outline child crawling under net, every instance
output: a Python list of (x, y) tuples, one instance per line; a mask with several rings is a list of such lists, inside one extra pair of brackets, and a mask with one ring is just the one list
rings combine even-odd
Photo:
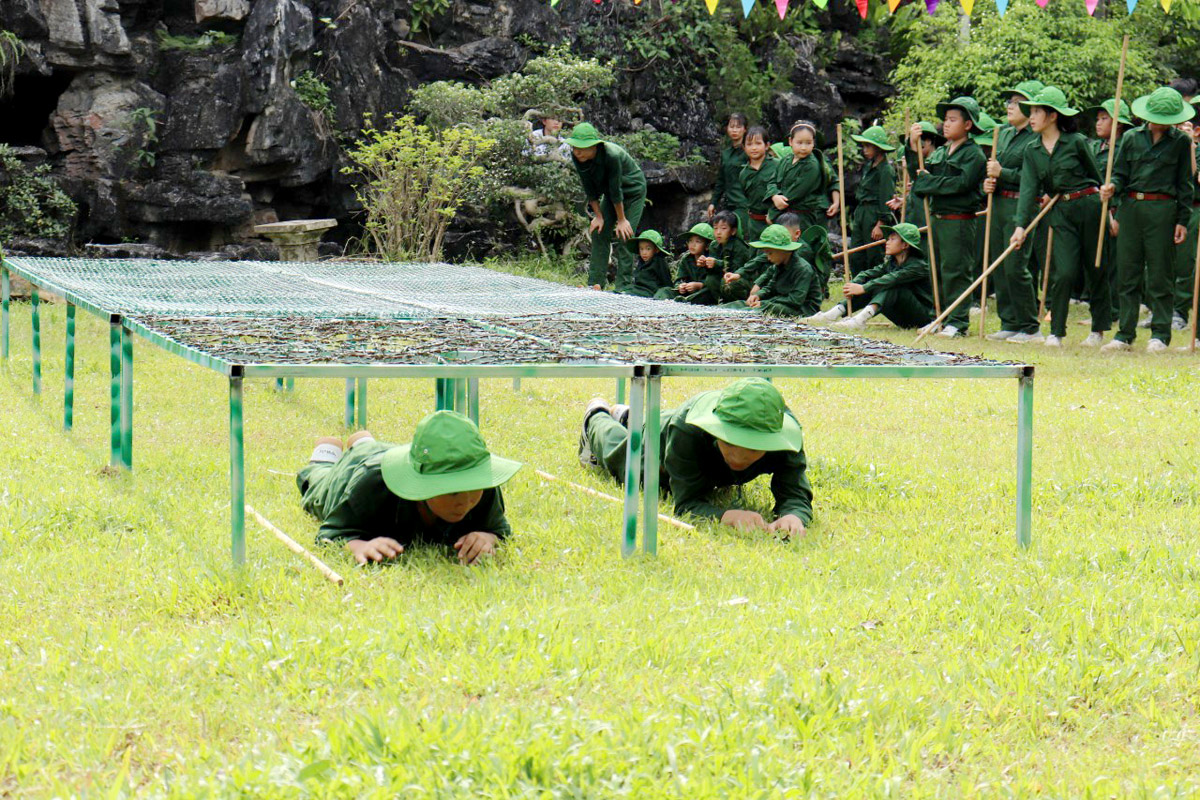
[(360, 564), (394, 560), (414, 544), (432, 544), (454, 549), (461, 564), (476, 564), (495, 553), (496, 545), (511, 534), (500, 487), (520, 469), (521, 463), (490, 454), (476, 425), (468, 418), (452, 411), (438, 411), (419, 421), (410, 444), (396, 446), (376, 441), (367, 430), (349, 436), (346, 447), (335, 436), (320, 439), (307, 465), (296, 475), (304, 509), (321, 521), (317, 542), (342, 544)]

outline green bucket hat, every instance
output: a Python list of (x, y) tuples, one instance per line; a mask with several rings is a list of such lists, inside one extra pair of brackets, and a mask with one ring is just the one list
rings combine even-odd
[(638, 242), (645, 241), (652, 243), (661, 251), (665, 251), (666, 249), (664, 241), (660, 233), (652, 229), (647, 229), (632, 239), (631, 245), (635, 247)]
[(918, 227), (911, 223), (899, 223), (893, 226), (883, 226), (881, 229), (885, 237), (891, 233), (895, 233), (913, 249), (919, 252), (924, 252), (921, 243), (921, 236)]
[(850, 139), (861, 144), (867, 144), (872, 145), (886, 152), (891, 152), (895, 150), (896, 146), (889, 143), (887, 132), (880, 126), (876, 125), (868, 128), (859, 135), (852, 135)]
[(799, 452), (803, 442), (802, 431), (798, 422), (786, 412), (786, 406), (780, 393), (772, 384), (761, 378), (744, 378), (730, 384), (722, 390), (706, 392), (698, 398), (686, 415), (686, 422), (696, 426), (715, 437), (732, 445), (756, 450)]
[(766, 227), (760, 235), (758, 240), (750, 243), (751, 247), (762, 249), (774, 249), (788, 251), (794, 251), (800, 248), (803, 244), (792, 240), (791, 235), (787, 228), (778, 224), (773, 224)]
[(1040, 106), (1052, 109), (1064, 116), (1072, 117), (1078, 114), (1079, 110), (1068, 106), (1065, 94), (1056, 86), (1046, 86), (1037, 96), (1029, 101), (1020, 104), (1022, 112), (1028, 117), (1033, 106)]
[(1160, 87), (1150, 94), (1138, 98), (1132, 102), (1132, 114), (1150, 123), (1165, 125), (1175, 125), (1192, 119), (1195, 114), (1195, 108), (1184, 101), (1182, 95), (1176, 90), (1169, 87)]
[(965, 112), (976, 125), (979, 123), (981, 110), (977, 102), (974, 98), (967, 96), (960, 96), (951, 101), (937, 104), (936, 109), (938, 116), (944, 119), (946, 114), (949, 110), (957, 108)]
[(708, 223), (697, 223), (690, 228), (684, 237), (698, 236), (706, 240), (711, 243), (715, 238), (713, 227)]
[(993, 132), (997, 126), (996, 120), (985, 112), (981, 110), (980, 117), (976, 132), (972, 133), (971, 138), (980, 145), (990, 147), (993, 141)]
[(1015, 94), (1023, 96), (1027, 100), (1031, 100), (1046, 87), (1041, 81), (1035, 80), (1027, 80), (1021, 82), (1010, 88), (1002, 89), (1000, 93), (1010, 96)]
[(564, 140), (568, 145), (578, 148), (587, 148), (600, 144), (602, 141), (598, 132), (594, 126), (586, 122), (582, 122), (573, 127), (570, 135)]
[[(1102, 110), (1111, 117), (1113, 116), (1114, 98), (1109, 98), (1101, 103), (1100, 105), (1087, 108), (1084, 113), (1094, 117)], [(1132, 121), (1129, 104), (1122, 100), (1120, 107), (1120, 114), (1117, 120), (1119, 124), (1132, 125)]]
[(427, 416), (418, 423), (411, 444), (394, 447), (384, 453), (381, 460), (382, 477), (389, 490), (405, 500), (425, 500), (439, 495), (492, 488), (507, 482), (521, 467), (521, 463), (492, 455), (488, 450), (476, 425), (466, 417), (453, 411), (439, 411)]
[(936, 142), (945, 142), (945, 137), (941, 134), (933, 123), (926, 121), (921, 121), (919, 124), (922, 131), (922, 136), (929, 136), (935, 139)]

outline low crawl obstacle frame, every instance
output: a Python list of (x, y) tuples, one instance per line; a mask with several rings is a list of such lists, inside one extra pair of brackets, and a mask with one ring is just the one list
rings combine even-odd
[[(64, 430), (73, 427), (76, 308), (108, 320), (110, 335), (110, 464), (130, 471), (133, 466), (133, 342), (135, 336), (192, 363), (217, 371), (228, 379), (231, 554), (236, 565), (245, 563), (245, 379), (265, 379), (284, 389), (297, 378), (344, 378), (345, 425), (367, 427), (368, 378), (435, 379), (435, 408), (457, 410), (479, 421), (479, 378), (569, 378), (610, 378), (631, 408), (620, 545), (624, 556), (635, 552), (640, 515), (644, 553), (656, 553), (661, 455), (659, 451), (662, 380), (673, 377), (723, 377), (893, 379), (1018, 379), (1017, 435), (1016, 540), (1022, 548), (1031, 542), (1033, 367), (919, 350), (747, 314), (608, 295), (473, 268), (422, 264), (420, 275), (405, 275), (406, 265), (245, 262), (78, 261), (55, 259), (9, 258), (0, 262), (0, 357), (9, 360), (10, 272), (34, 285), (31, 302), (33, 393), (41, 394), (41, 324), (38, 287), (66, 300)], [(187, 285), (199, 281), (221, 299), (196, 298)], [(240, 280), (245, 298), (232, 298), (220, 287)], [(274, 294), (273, 305), (264, 309), (262, 294)], [(480, 303), (481, 290), (495, 301)], [(311, 336), (293, 336), (297, 326)], [(464, 306), (470, 316), (453, 313)]]

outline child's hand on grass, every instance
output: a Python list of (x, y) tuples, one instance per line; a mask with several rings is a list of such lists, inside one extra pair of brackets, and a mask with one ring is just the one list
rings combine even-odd
[(722, 524), (728, 525), (738, 530), (769, 529), (768, 525), (759, 512), (732, 509), (725, 512), (721, 518)]
[(354, 556), (359, 565), (365, 565), (368, 561), (379, 562), (396, 558), (404, 552), (404, 548), (394, 539), (387, 537), (378, 537), (370, 540), (356, 539), (347, 542), (346, 547)]
[(805, 526), (800, 518), (794, 515), (784, 515), (766, 527), (773, 533), (779, 534), (779, 538), (786, 540), (793, 536), (803, 536), (806, 532)]
[(476, 564), (481, 557), (494, 555), (496, 544), (499, 538), (490, 532), (472, 532), (458, 539), (453, 546), (457, 550), (460, 563), (471, 565)]

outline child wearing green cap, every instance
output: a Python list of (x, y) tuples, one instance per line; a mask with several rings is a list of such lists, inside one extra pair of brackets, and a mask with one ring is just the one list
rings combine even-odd
[[(1103, 173), (1106, 169), (1113, 125), (1117, 124), (1117, 133), (1114, 151), (1114, 160), (1120, 149), (1120, 141), (1124, 134), (1132, 125), (1128, 104), (1123, 99), (1114, 123), (1114, 112), (1115, 98), (1109, 98), (1100, 105), (1090, 108), (1085, 112), (1093, 116), (1095, 137), (1090, 141), (1098, 166)], [(1119, 318), (1118, 271), (1116, 261), (1116, 238), (1118, 227), (1116, 220), (1116, 212), (1120, 204), (1120, 197), (1115, 197), (1110, 201), (1103, 256), (1107, 259), (1110, 301), (1112, 305), (1110, 319), (1115, 320)]]
[(522, 464), (490, 454), (474, 422), (451, 411), (439, 411), (425, 417), (417, 426), (411, 444), (395, 446), (378, 442), (365, 430), (350, 437), (348, 449), (335, 437), (321, 438), (308, 464), (296, 475), (304, 509), (322, 521), (316, 541), (343, 544), (360, 564), (394, 559), (415, 543), (441, 545), (456, 550), (461, 563), (472, 564), (493, 553), (497, 542), (511, 535), (500, 487), (518, 471)]
[(741, 181), (742, 168), (748, 163), (744, 142), (747, 129), (747, 117), (738, 111), (729, 115), (725, 127), (727, 139), (722, 145), (717, 173), (717, 177), (707, 215), (711, 220), (719, 210), (726, 210), (735, 213), (743, 223), (749, 219), (746, 215), (748, 203)]
[(772, 218), (789, 211), (799, 215), (805, 228), (822, 222), (839, 214), (841, 199), (841, 188), (836, 175), (823, 153), (816, 148), (816, 129), (812, 122), (801, 120), (794, 122), (789, 132), (788, 141), (792, 156), (779, 159), (767, 190), (774, 208), (771, 214)]
[(773, 316), (798, 317), (808, 316), (818, 311), (824, 296), (824, 289), (813, 266), (798, 251), (807, 245), (793, 240), (793, 236), (783, 225), (767, 226), (759, 240), (751, 243), (751, 247), (761, 249), (771, 265), (759, 279), (744, 302), (727, 303), (725, 307), (754, 309)]
[[(1175, 273), (1174, 312), (1172, 323), (1172, 330), (1182, 330), (1188, 326), (1191, 311), (1198, 235), (1200, 237), (1200, 188), (1193, 182), (1193, 201), (1187, 229), (1188, 235), (1183, 244), (1176, 247), (1175, 258)], [(1200, 142), (1200, 128), (1195, 128), (1190, 121), (1179, 124), (1178, 128), (1188, 136)], [(1193, 145), (1193, 175), (1200, 182), (1200, 172), (1196, 171), (1195, 155), (1197, 146)]]
[[(885, 226), (885, 262), (857, 275), (854, 282), (844, 284), (842, 292), (846, 302), (804, 320), (811, 323), (834, 323), (833, 327), (848, 330), (862, 330), (876, 314), (881, 314), (900, 328), (917, 328), (928, 324), (935, 318), (929, 267), (921, 251), (922, 239), (917, 227), (910, 223), (900, 223), (894, 226)], [(845, 319), (847, 307), (858, 312)]]
[[(593, 289), (600, 290), (605, 284), (614, 237), (624, 242), (631, 240), (640, 222), (646, 199), (646, 179), (638, 162), (617, 144), (602, 140), (594, 126), (585, 122), (575, 126), (565, 141), (572, 149), (572, 162), (581, 182), (591, 214), (589, 229), (591, 240), (588, 283)], [(616, 247), (617, 268), (615, 285), (616, 291), (625, 291), (632, 281), (633, 253), (628, 247)]]
[(1122, 197), (1118, 211), (1117, 258), (1120, 312), (1118, 333), (1103, 349), (1110, 352), (1131, 350), (1135, 335), (1143, 295), (1151, 310), (1151, 339), (1146, 352), (1158, 354), (1169, 349), (1174, 285), (1174, 248), (1186, 240), (1194, 192), (1189, 138), (1174, 126), (1193, 118), (1195, 111), (1174, 88), (1162, 87), (1134, 101), (1131, 111), (1147, 123), (1124, 133), (1116, 158), (1112, 182), (1102, 187), (1102, 198)]
[(774, 175), (776, 160), (774, 153), (768, 149), (765, 129), (759, 126), (752, 126), (746, 133), (744, 140), (747, 163), (740, 172), (740, 180), (747, 204), (746, 209), (747, 224), (741, 235), (747, 242), (756, 240), (768, 223), (769, 215), (773, 207), (769, 188)]
[(661, 235), (657, 231), (649, 229), (633, 239), (638, 251), (638, 258), (634, 266), (632, 286), (623, 293), (646, 298), (653, 298), (659, 290), (672, 287), (670, 268), (665, 253), (665, 245)]
[[(919, 228), (926, 228), (926, 222), (923, 203), (912, 194), (911, 187), (918, 174), (919, 160), (916, 151), (912, 149), (910, 140), (906, 138), (903, 156), (903, 167), (909, 177), (909, 195), (903, 199), (897, 196), (888, 202), (888, 207), (898, 214), (903, 210), (902, 222), (911, 222)], [(920, 141), (921, 157), (928, 160), (939, 146), (945, 143), (945, 138), (941, 135), (936, 126), (929, 122), (923, 121), (915, 124), (922, 130)], [(927, 238), (927, 234), (923, 233), (923, 237)]]
[[(857, 247), (882, 238), (882, 227), (892, 222), (892, 214), (886, 203), (895, 193), (895, 174), (887, 155), (895, 151), (896, 146), (889, 142), (886, 131), (881, 126), (872, 126), (863, 131), (861, 135), (851, 135), (852, 140), (860, 144), (864, 161), (855, 192), (856, 205), (852, 217), (851, 226), (852, 232), (851, 247)], [(851, 270), (855, 275), (880, 263), (882, 258), (878, 247), (851, 254)]]
[(1047, 86), (1032, 99), (1021, 104), (1037, 137), (1025, 150), (1021, 174), (1020, 193), (1014, 231), (1009, 242), (1020, 248), (1025, 242), (1027, 226), (1034, 217), (1041, 197), (1058, 195), (1059, 199), (1047, 218), (1054, 231), (1052, 270), (1046, 304), (1051, 316), (1051, 334), (1044, 339), (1046, 346), (1061, 347), (1065, 338), (1072, 289), (1082, 274), (1091, 305), (1091, 332), (1084, 345), (1099, 346), (1104, 332), (1111, 326), (1109, 289), (1105, 263), (1095, 268), (1096, 251), (1100, 234), (1101, 202), (1098, 189), (1102, 178), (1092, 150), (1085, 137), (1076, 130), (1074, 117), (1080, 112), (1068, 106), (1065, 96), (1057, 87)]
[[(982, 188), (987, 159), (970, 135), (979, 118), (980, 110), (974, 98), (963, 96), (937, 106), (947, 143), (937, 149), (926, 162), (926, 170), (918, 173), (911, 190), (917, 198), (929, 198), (933, 220), (932, 236), (939, 273), (939, 293), (947, 305), (959, 297), (973, 281), (976, 250), (977, 211), (983, 205)], [(940, 334), (947, 337), (966, 335), (969, 327), (969, 308), (965, 302), (952, 312)], [(910, 131), (909, 146), (914, 152), (924, 131), (918, 123)]]
[[(725, 272), (721, 289), (721, 304), (737, 308), (746, 308), (745, 302), (753, 289), (757, 288), (760, 281), (774, 267), (763, 249), (749, 249), (751, 254), (737, 272)], [(776, 224), (783, 225), (788, 231), (792, 241), (799, 241), (801, 237), (800, 219), (798, 215), (790, 213), (781, 214)], [(759, 239), (764, 228), (759, 231)]]
[(740, 280), (740, 272), (750, 257), (750, 249), (738, 234), (739, 217), (731, 211), (726, 210), (716, 213), (713, 217), (713, 228), (714, 242), (708, 255), (699, 257), (698, 262), (706, 269), (705, 286), (708, 293), (720, 303), (733, 299), (725, 292), (732, 282), (726, 280), (727, 276), (736, 275)]
[[(760, 529), (786, 537), (803, 535), (812, 521), (812, 491), (806, 475), (807, 466), (801, 427), (774, 385), (760, 378), (745, 378), (730, 384), (722, 390), (704, 392), (690, 398), (678, 409), (662, 412), (660, 442), (662, 487), (674, 497), (674, 513), (714, 520), (739, 529)], [(624, 480), (629, 431), (626, 410), (598, 398), (590, 402), (585, 412), (579, 447), (580, 460), (585, 466), (600, 466), (619, 482)], [(716, 493), (720, 488), (745, 485), (761, 475), (770, 475), (775, 519), (768, 523), (760, 513), (717, 502)]]
[(705, 283), (709, 271), (699, 261), (707, 254), (709, 246), (714, 238), (712, 226), (707, 223), (698, 223), (689, 230), (687, 236), (687, 252), (678, 258), (674, 283), (658, 290), (654, 295), (655, 299), (710, 305), (716, 303), (716, 297), (707, 290)]

